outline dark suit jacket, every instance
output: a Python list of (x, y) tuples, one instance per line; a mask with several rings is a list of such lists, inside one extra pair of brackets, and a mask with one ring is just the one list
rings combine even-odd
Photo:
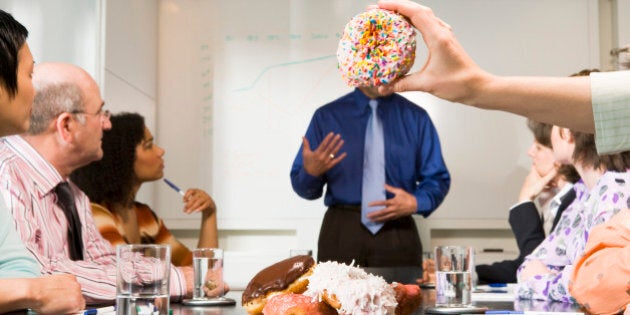
[[(516, 273), (517, 269), (522, 263), (525, 257), (531, 253), (546, 237), (543, 229), (543, 225), (537, 209), (533, 202), (524, 202), (510, 211), (509, 222), (516, 239), (519, 250), (519, 256), (513, 260), (506, 260), (488, 265), (480, 265), (476, 266), (476, 270), (479, 283), (516, 283)], [(564, 210), (572, 203), (575, 198), (575, 192), (572, 188), (565, 195), (561, 197), (561, 203), (553, 222), (552, 230), (555, 228)]]

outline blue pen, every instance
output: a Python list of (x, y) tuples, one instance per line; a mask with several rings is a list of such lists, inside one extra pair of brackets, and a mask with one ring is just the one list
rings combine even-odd
[(89, 315), (106, 314), (110, 314), (114, 313), (115, 309), (115, 306), (110, 306), (106, 307), (92, 309), (88, 309), (75, 313), (77, 315)]
[(164, 178), (164, 182), (181, 195), (183, 196), (185, 195), (184, 191), (183, 191), (176, 185), (170, 181), (168, 179)]

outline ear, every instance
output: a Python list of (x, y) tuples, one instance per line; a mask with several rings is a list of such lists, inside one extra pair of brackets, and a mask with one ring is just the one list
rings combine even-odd
[(575, 143), (575, 137), (573, 136), (573, 132), (568, 128), (562, 128), (562, 132), (564, 133), (564, 138), (568, 140), (566, 141), (570, 143)]
[(54, 122), (56, 131), (65, 142), (71, 142), (74, 137), (73, 131), (75, 126), (74, 125), (76, 122), (73, 117), (71, 113), (64, 112), (58, 116)]
[(566, 128), (560, 128), (559, 130), (560, 134), (560, 137), (569, 143), (574, 143), (575, 141), (575, 139), (573, 134), (570, 129)]

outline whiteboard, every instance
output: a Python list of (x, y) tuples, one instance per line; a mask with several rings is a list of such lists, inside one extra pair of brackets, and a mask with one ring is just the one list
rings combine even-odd
[[(158, 117), (158, 141), (166, 150), (167, 175), (185, 186), (198, 186), (208, 190), (220, 206), (219, 218), (255, 222), (259, 220), (320, 218), (325, 210), (322, 198), (312, 201), (301, 199), (292, 190), (289, 177), (291, 165), (311, 117), (316, 108), (350, 91), (343, 83), (337, 70), (335, 54), (338, 41), (346, 22), (374, 1), (325, 0), (315, 1), (268, 0), (264, 1), (246, 0), (214, 1), (173, 0), (160, 2), (160, 75)], [(460, 41), (477, 63), (493, 73), (504, 75), (545, 75), (566, 76), (581, 69), (598, 66), (597, 2), (587, 0), (440, 0), (422, 1), (452, 26)], [(502, 112), (484, 111), (444, 101), (423, 93), (402, 93), (428, 111), (440, 135), (444, 157), (452, 176), (451, 189), (444, 202), (430, 218), (479, 219), (506, 219), (508, 207), (513, 204), (530, 164), (526, 151), (532, 140), (523, 118)], [(179, 209), (179, 197), (164, 186), (159, 186), (158, 208), (162, 216), (173, 219), (184, 218), (172, 207)], [(419, 44), (415, 70), (420, 69), (426, 57), (424, 46)]]

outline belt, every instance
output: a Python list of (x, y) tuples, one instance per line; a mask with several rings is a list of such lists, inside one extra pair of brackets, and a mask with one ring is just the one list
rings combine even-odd
[(361, 206), (359, 205), (352, 205), (334, 204), (336, 205), (331, 205), (329, 208), (331, 209), (348, 211), (359, 212), (360, 214), (361, 210)]

